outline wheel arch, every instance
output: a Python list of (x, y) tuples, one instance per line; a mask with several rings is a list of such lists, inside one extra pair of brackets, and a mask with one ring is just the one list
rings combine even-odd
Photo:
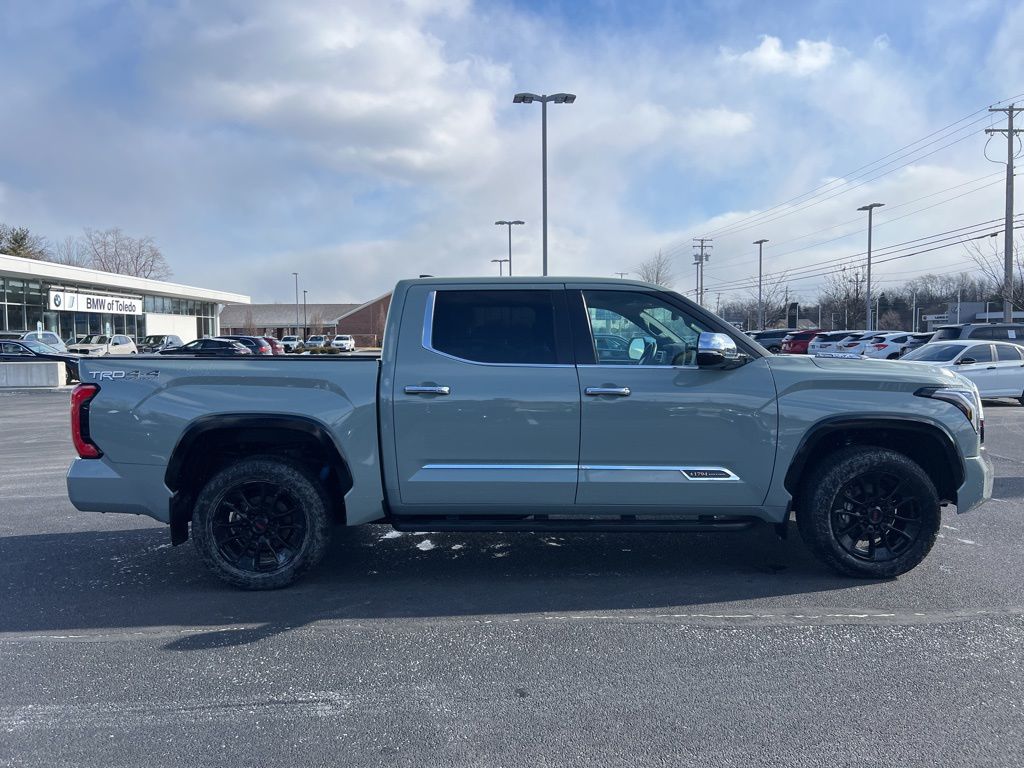
[(965, 467), (953, 437), (943, 426), (916, 418), (895, 416), (843, 416), (826, 418), (814, 424), (804, 435), (785, 474), (784, 485), (796, 504), (805, 479), (824, 458), (837, 449), (851, 445), (878, 446), (892, 449), (904, 454), (921, 466), (935, 485), (941, 500), (956, 503), (957, 490), (964, 481)]
[(194, 502), (199, 491), (215, 473), (234, 460), (256, 455), (284, 456), (303, 465), (324, 485), (336, 520), (344, 521), (344, 496), (352, 486), (352, 477), (347, 463), (331, 436), (327, 426), (313, 418), (295, 415), (237, 413), (209, 415), (193, 420), (183, 432), (171, 454), (163, 480), (172, 494), (170, 505), (170, 520), (172, 544), (180, 544), (188, 539), (188, 527)]

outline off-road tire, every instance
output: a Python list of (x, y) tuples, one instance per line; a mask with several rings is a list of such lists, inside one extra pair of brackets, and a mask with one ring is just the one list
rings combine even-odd
[[(322, 486), (298, 464), (278, 457), (264, 456), (240, 460), (218, 471), (200, 491), (193, 510), (191, 537), (197, 553), (209, 569), (222, 580), (231, 585), (245, 590), (270, 590), (287, 586), (322, 559), (329, 541), (331, 526), (331, 514)], [(214, 532), (214, 523), (224, 526), (221, 508), (227, 496), (250, 487), (281, 489), (281, 495), (270, 505), (264, 494), (253, 508), (272, 505), (275, 509), (285, 508), (285, 501), (297, 511), (290, 512), (290, 520), (301, 514), (304, 526), (300, 544), (297, 540), (287, 563), (259, 572), (232, 564), (226, 556), (224, 542), (218, 542)], [(256, 528), (245, 523), (232, 522), (227, 525), (240, 527), (230, 532), (243, 529), (242, 536), (257, 537)], [(261, 533), (267, 529), (265, 521)]]
[[(934, 484), (919, 465), (903, 454), (882, 447), (858, 446), (839, 449), (815, 466), (814, 476), (805, 483), (796, 517), (799, 530), (806, 545), (820, 560), (842, 574), (864, 578), (893, 578), (914, 568), (924, 559), (934, 545), (941, 523), (940, 501)], [(907, 516), (914, 509), (913, 527), (902, 517), (891, 521), (896, 527), (904, 525), (904, 533), (893, 534), (891, 525), (882, 541), (900, 541), (891, 548), (877, 550), (891, 555), (891, 559), (873, 560), (850, 553), (850, 534), (844, 538), (836, 527), (837, 519), (846, 522), (861, 508), (845, 500), (850, 497), (845, 494), (840, 502), (840, 493), (849, 489), (849, 483), (868, 482), (875, 476), (897, 477), (901, 497), (908, 500), (899, 512)], [(876, 506), (861, 517), (865, 525), (873, 524)], [(909, 545), (903, 542), (907, 530), (913, 530), (914, 534)], [(902, 546), (906, 548), (897, 554), (893, 551)], [(876, 551), (872, 545), (871, 552), (873, 557)], [(848, 514), (839, 511), (850, 508)]]

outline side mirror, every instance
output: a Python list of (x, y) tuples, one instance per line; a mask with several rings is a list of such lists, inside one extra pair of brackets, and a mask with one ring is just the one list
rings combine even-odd
[(735, 360), (739, 357), (737, 348), (732, 338), (726, 334), (720, 333), (703, 332), (699, 335), (696, 362), (699, 368), (717, 368)]
[(636, 337), (631, 340), (628, 350), (628, 355), (631, 360), (638, 361), (642, 360), (646, 354), (652, 351), (655, 345), (655, 341), (648, 337)]
[(957, 365), (965, 365), (976, 364), (977, 361), (975, 359), (967, 357), (963, 357), (956, 362)]

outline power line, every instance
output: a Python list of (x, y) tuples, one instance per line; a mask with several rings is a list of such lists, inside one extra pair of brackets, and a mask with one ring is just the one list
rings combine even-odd
[[(986, 237), (990, 235), (989, 228), (1000, 221), (999, 218), (890, 245), (876, 250), (876, 254), (882, 256), (890, 256), (906, 250), (924, 245), (932, 245), (949, 240), (954, 241), (940, 247), (948, 247), (960, 244), (966, 239), (977, 239), (977, 234)], [(787, 279), (791, 281), (800, 280), (830, 273), (841, 267), (859, 266), (861, 257), (866, 257), (866, 252), (859, 252), (856, 254), (833, 258), (788, 270), (780, 270), (765, 276), (767, 278)], [(710, 286), (716, 290), (729, 291), (753, 288), (757, 282), (754, 278), (744, 278), (714, 283)], [(884, 259), (878, 259), (875, 263), (884, 263), (895, 258), (904, 258), (937, 249), (927, 249)], [(1023, 213), (1014, 218), (1024, 217)]]
[[(831, 180), (807, 192), (798, 195), (764, 210), (751, 214), (711, 231), (708, 235), (721, 237), (727, 234), (734, 234), (755, 225), (764, 224), (806, 209), (812, 205), (804, 205), (815, 198), (844, 186), (850, 187), (839, 194), (843, 194), (866, 183), (898, 170), (972, 136), (976, 132), (971, 132), (939, 148), (855, 185), (850, 186), (851, 181), (872, 174), (893, 163), (916, 154), (927, 147), (951, 137), (985, 120), (988, 107), (975, 111), (947, 125), (876, 160), (861, 166), (836, 179)], [(778, 216), (764, 218), (775, 211), (798, 202), (802, 204)], [(682, 242), (662, 249), (667, 253), (677, 252), (682, 246)], [(1000, 104), (1019, 98), (1024, 94), (1020, 94), (1000, 100), (995, 103)], [(814, 205), (839, 195), (835, 194), (813, 203)], [(966, 125), (955, 127), (966, 121), (971, 121)], [(883, 162), (895, 156), (894, 160)]]

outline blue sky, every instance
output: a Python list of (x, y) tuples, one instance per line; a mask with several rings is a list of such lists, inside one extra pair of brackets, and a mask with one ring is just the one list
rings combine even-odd
[[(487, 274), (506, 243), (494, 219), (523, 218), (514, 240), (519, 269), (536, 274), (540, 265), (540, 109), (511, 104), (516, 90), (576, 92), (577, 104), (551, 107), (549, 115), (551, 272), (597, 274), (628, 271), (660, 248), (679, 258), (679, 290), (692, 288), (688, 241), (842, 175), (973, 111), (1024, 90), (1024, 5), (1007, 2), (469, 2), (465, 0), (310, 2), (8, 2), (0, 3), (0, 92), (5, 94), (0, 133), (0, 221), (26, 225), (55, 241), (91, 226), (156, 237), (179, 281), (247, 293), (259, 301), (290, 300), (292, 271), (299, 271), (313, 301), (355, 301), (381, 294), (398, 278), (418, 274)], [(849, 227), (799, 241), (806, 246), (851, 229), (848, 238), (795, 252), (783, 243), (843, 222), (870, 196), (894, 206), (1000, 170), (983, 159), (984, 138), (977, 135), (842, 197), (717, 240), (708, 286), (749, 275), (754, 235), (771, 239), (765, 254), (777, 270), (857, 252), (863, 236)], [(999, 216), (1002, 192), (997, 185), (888, 224), (880, 210), (878, 240), (896, 242)], [(950, 250), (899, 263), (890, 280), (958, 268), (964, 254)], [(812, 298), (814, 279), (793, 285)]]

